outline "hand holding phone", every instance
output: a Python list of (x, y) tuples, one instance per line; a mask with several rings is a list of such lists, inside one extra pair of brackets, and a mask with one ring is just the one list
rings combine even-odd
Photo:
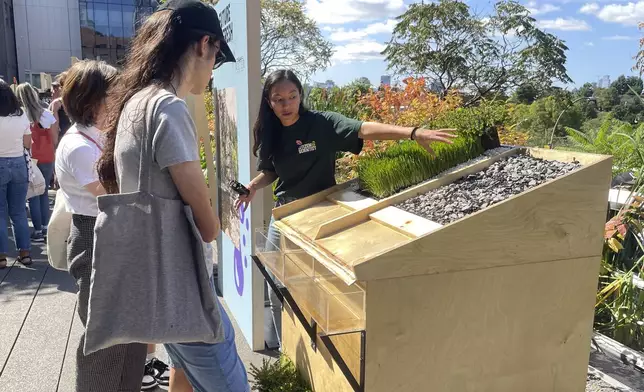
[(232, 179), (229, 183), (230, 188), (239, 195), (242, 196), (246, 196), (250, 195), (250, 190), (248, 189), (243, 185), (237, 181)]

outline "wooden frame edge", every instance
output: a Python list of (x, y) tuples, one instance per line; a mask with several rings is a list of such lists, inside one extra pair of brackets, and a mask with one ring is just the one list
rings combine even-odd
[(290, 203), (274, 208), (272, 213), (275, 220), (278, 221), (289, 215), (293, 214), (314, 204), (318, 203), (327, 199), (329, 195), (352, 186), (357, 180), (354, 179), (341, 184), (339, 184), (325, 190), (304, 198), (296, 200)]

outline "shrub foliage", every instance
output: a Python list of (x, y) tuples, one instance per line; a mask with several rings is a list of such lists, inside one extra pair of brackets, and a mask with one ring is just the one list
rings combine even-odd
[(268, 360), (264, 359), (262, 365), (258, 367), (251, 365), (250, 373), (253, 377), (252, 386), (252, 391), (265, 392), (313, 392), (307, 383), (299, 373), (292, 361), (285, 356), (281, 356), (279, 360)]

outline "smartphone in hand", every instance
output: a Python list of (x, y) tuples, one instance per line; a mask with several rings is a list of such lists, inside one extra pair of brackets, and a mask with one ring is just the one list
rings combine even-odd
[(250, 194), (250, 190), (249, 190), (243, 185), (237, 181), (232, 179), (229, 183), (230, 188), (239, 195), (242, 196), (247, 196)]

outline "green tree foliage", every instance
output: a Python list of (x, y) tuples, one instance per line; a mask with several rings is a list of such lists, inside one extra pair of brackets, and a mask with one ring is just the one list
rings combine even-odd
[(366, 77), (360, 77), (353, 81), (352, 84), (364, 86), (370, 89), (371, 87), (371, 81)]
[(430, 123), (428, 127), (435, 128), (456, 128), (459, 134), (468, 137), (477, 138), (498, 129), (511, 120), (506, 105), (496, 101), (481, 101), (478, 105), (465, 108), (459, 108), (445, 113), (436, 120)]
[(606, 114), (596, 121), (586, 123), (581, 131), (573, 128), (566, 128), (568, 140), (568, 148), (580, 151), (599, 154), (613, 155), (613, 164), (615, 173), (633, 170), (644, 166), (644, 124), (636, 127), (627, 122), (618, 120), (611, 114)]
[(579, 96), (589, 98), (593, 96), (594, 96), (595, 87), (590, 83), (585, 83), (581, 88), (574, 92)]
[(512, 101), (517, 103), (524, 104), (530, 104), (534, 102), (540, 94), (540, 92), (533, 84), (529, 83), (521, 85), (517, 88), (512, 96)]
[(351, 118), (359, 118), (366, 108), (359, 102), (360, 98), (369, 88), (361, 84), (350, 84), (343, 87), (334, 87), (329, 89), (316, 87), (311, 89), (305, 100), (305, 104), (309, 109), (321, 111), (330, 111), (339, 113)]
[(620, 75), (610, 86), (615, 89), (620, 96), (625, 95), (632, 95), (631, 87), (639, 95), (642, 91), (644, 89), (644, 85), (640, 77), (633, 76), (625, 77), (624, 75)]
[(631, 94), (626, 94), (621, 96), (619, 105), (614, 106), (612, 110), (613, 115), (618, 119), (629, 123), (634, 124), (641, 122), (642, 116), (644, 109), (644, 105), (640, 99), (640, 98)]
[(304, 3), (298, 0), (261, 0), (261, 76), (263, 77), (272, 70), (283, 68), (292, 69), (305, 79), (317, 71), (323, 70), (329, 65), (332, 54), (332, 44), (324, 38), (314, 20), (307, 16), (304, 9)]
[(608, 87), (610, 88), (596, 89), (595, 94), (597, 100), (597, 104), (600, 110), (606, 112), (610, 112), (614, 106), (619, 104), (620, 100), (619, 95), (617, 91), (614, 87)]
[(517, 2), (505, 0), (495, 4), (493, 13), (486, 18), (473, 14), (466, 2), (457, 0), (440, 0), (436, 2), (413, 3), (404, 14), (398, 17), (398, 23), (384, 52), (391, 68), (400, 73), (422, 75), (436, 81), (445, 94), (450, 89), (457, 88), (468, 92), (472, 96), (464, 105), (470, 105), (491, 94), (500, 93), (530, 83), (547, 88), (555, 79), (564, 83), (572, 82), (565, 68), (567, 47), (562, 40), (539, 29), (527, 9)]
[(530, 144), (539, 146), (543, 146), (549, 143), (551, 133), (559, 116), (561, 115), (555, 132), (555, 136), (566, 136), (565, 127), (570, 127), (578, 129), (582, 124), (584, 119), (581, 110), (581, 105), (578, 103), (573, 104), (574, 96), (569, 93), (561, 93), (539, 99), (530, 105), (517, 105), (512, 115), (513, 119), (512, 122), (516, 124), (517, 130), (528, 133), (530, 137)]

